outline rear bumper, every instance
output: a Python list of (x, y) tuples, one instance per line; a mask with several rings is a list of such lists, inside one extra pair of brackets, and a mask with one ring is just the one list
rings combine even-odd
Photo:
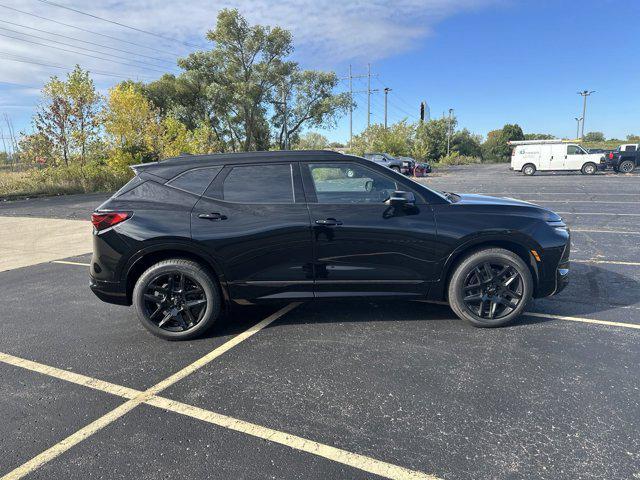
[(105, 302), (121, 305), (131, 305), (126, 293), (126, 291), (119, 282), (113, 282), (101, 280), (98, 280), (91, 276), (89, 285), (94, 294), (101, 300)]

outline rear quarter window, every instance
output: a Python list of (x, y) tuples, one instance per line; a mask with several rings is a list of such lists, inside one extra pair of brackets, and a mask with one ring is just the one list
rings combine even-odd
[(132, 190), (144, 182), (145, 180), (136, 175), (117, 191), (112, 197), (118, 197)]
[(177, 176), (168, 182), (167, 185), (199, 196), (203, 194), (208, 185), (213, 181), (222, 168), (222, 166), (218, 166), (214, 167), (207, 167), (192, 169)]

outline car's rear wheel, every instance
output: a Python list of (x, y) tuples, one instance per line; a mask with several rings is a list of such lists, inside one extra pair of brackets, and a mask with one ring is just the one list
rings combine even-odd
[(586, 163), (582, 168), (581, 170), (582, 174), (588, 175), (592, 175), (596, 173), (597, 169), (597, 166), (593, 163)]
[(626, 160), (621, 162), (618, 168), (621, 173), (625, 173), (625, 174), (633, 172), (635, 165), (633, 161), (629, 160)]
[(221, 298), (216, 280), (212, 276), (209, 271), (194, 261), (178, 258), (161, 261), (151, 266), (141, 275), (135, 285), (132, 299), (138, 316), (143, 326), (156, 336), (169, 340), (184, 340), (193, 338), (202, 334), (214, 324), (221, 312)]
[(523, 174), (530, 176), (534, 175), (536, 171), (536, 167), (532, 164), (527, 164), (523, 166), (522, 171)]
[(504, 325), (512, 321), (522, 313), (533, 293), (533, 282), (530, 270), (518, 255), (508, 250), (497, 248), (488, 248), (476, 252), (463, 259), (455, 268), (449, 284), (448, 297), (451, 308), (461, 318), (479, 327), (495, 327)]

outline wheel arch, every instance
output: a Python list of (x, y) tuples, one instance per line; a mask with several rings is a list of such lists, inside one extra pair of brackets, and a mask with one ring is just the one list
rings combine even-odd
[(534, 285), (534, 296), (537, 290), (540, 274), (537, 263), (531, 252), (536, 246), (520, 239), (516, 240), (512, 239), (498, 238), (483, 238), (469, 241), (460, 246), (453, 251), (445, 261), (437, 288), (430, 291), (429, 297), (433, 300), (446, 300), (446, 294), (451, 277), (457, 265), (465, 258), (474, 252), (488, 248), (502, 248), (518, 255), (525, 263), (528, 266), (531, 273)]
[(133, 290), (136, 282), (145, 270), (155, 263), (172, 258), (179, 258), (192, 260), (206, 267), (217, 279), (221, 289), (221, 293), (225, 304), (229, 301), (228, 290), (223, 271), (220, 265), (209, 255), (205, 252), (189, 244), (173, 243), (167, 243), (165, 244), (157, 244), (146, 248), (137, 253), (128, 263), (123, 280), (126, 286), (126, 294), (128, 302), (131, 303)]

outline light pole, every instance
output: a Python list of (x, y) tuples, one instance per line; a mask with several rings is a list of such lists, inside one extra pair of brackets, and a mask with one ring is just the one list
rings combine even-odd
[(577, 140), (580, 136), (580, 122), (582, 121), (582, 117), (574, 117), (577, 122), (577, 129), (576, 138)]
[(388, 93), (393, 90), (389, 87), (385, 87), (384, 90), (384, 128), (387, 129), (387, 99)]
[(582, 124), (581, 135), (581, 139), (584, 139), (584, 127), (585, 123), (586, 111), (587, 97), (592, 94), (596, 92), (595, 91), (591, 91), (586, 90), (578, 92), (577, 93), (583, 97), (583, 107)]
[(450, 152), (450, 146), (451, 126), (451, 122), (453, 110), (451, 107), (449, 110), (448, 122), (447, 127), (447, 156), (449, 156)]

